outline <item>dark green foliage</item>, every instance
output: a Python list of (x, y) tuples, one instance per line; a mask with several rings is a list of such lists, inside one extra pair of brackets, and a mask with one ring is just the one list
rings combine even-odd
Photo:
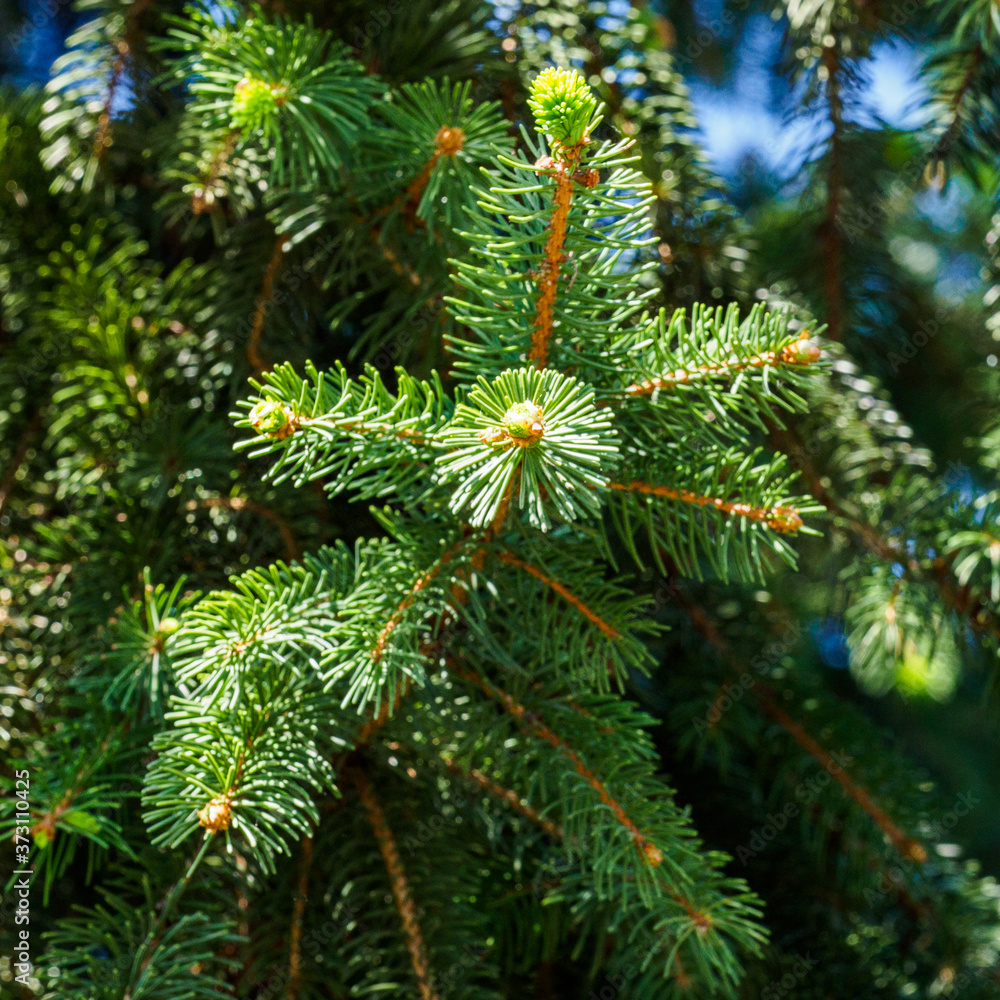
[[(762, 196), (740, 220), (692, 137), (695, 123), (680, 76), (690, 10), (563, 0), (500, 7), (469, 1), (271, 7), (80, 0), (81, 19), (44, 93), (3, 91), (0, 119), (0, 623), (3, 858), (32, 869), (32, 972), (13, 995), (65, 1000), (587, 997), (985, 998), (995, 994), (1000, 927), (996, 881), (962, 853), (947, 816), (987, 813), (986, 789), (889, 733), (922, 711), (932, 726), (997, 682), (1000, 641), (995, 187), (997, 7), (797, 0), (778, 5), (798, 110), (825, 116), (828, 128), (795, 184)], [(898, 39), (922, 41), (932, 122), (903, 133), (859, 114), (873, 52)], [(990, 289), (956, 292), (923, 264), (928, 252), (981, 265)], [(963, 192), (962, 224), (943, 234), (920, 191)], [(934, 438), (934, 409), (957, 419), (960, 440)], [(757, 5), (729, 4), (735, 47)], [(938, 468), (959, 456), (968, 465), (960, 490)], [(1, 910), (0, 943), (9, 955), (17, 927)], [(18, 809), (19, 772), (30, 773), (29, 815)], [(978, 706), (964, 718), (970, 731), (993, 733)]]

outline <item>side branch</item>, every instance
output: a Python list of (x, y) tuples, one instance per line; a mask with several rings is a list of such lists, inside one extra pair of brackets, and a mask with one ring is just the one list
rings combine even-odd
[(449, 549), (423, 574), (417, 580), (394, 611), (379, 634), (371, 654), (372, 660), (377, 663), (381, 660), (385, 652), (387, 642), (391, 633), (399, 623), (404, 613), (412, 604), (418, 595), (452, 559), (457, 551), (466, 543), (467, 539), (463, 538)]
[(605, 621), (578, 598), (573, 595), (565, 586), (545, 574), (536, 567), (523, 561), (509, 552), (504, 552), (499, 555), (502, 562), (519, 568), (533, 576), (552, 589), (574, 607), (590, 621), (603, 633), (612, 639), (620, 639), (622, 634)]
[(726, 501), (720, 498), (695, 494), (689, 491), (654, 485), (640, 481), (633, 481), (626, 484), (614, 482), (607, 483), (605, 488), (625, 492), (635, 492), (667, 498), (698, 506), (711, 506), (723, 513), (737, 515), (766, 524), (769, 528), (782, 533), (791, 533), (803, 528), (802, 518), (794, 508), (785, 506), (767, 507), (756, 507), (743, 503)]
[(876, 805), (867, 791), (853, 782), (842, 767), (837, 766), (830, 754), (794, 719), (785, 712), (768, 693), (760, 689), (755, 693), (763, 711), (789, 733), (800, 747), (808, 753), (837, 780), (846, 794), (862, 808), (888, 837), (902, 857), (920, 864), (927, 860), (927, 851), (918, 841), (905, 835), (882, 808)]
[[(570, 761), (579, 775), (584, 778), (623, 828), (629, 833), (637, 848), (651, 867), (658, 867), (663, 861), (663, 851), (643, 834), (603, 783), (586, 765), (580, 756), (539, 718), (501, 689), (487, 682), (479, 675), (450, 659), (449, 665), (459, 676), (476, 686), (491, 698), (499, 702), (502, 706), (521, 726), (546, 742)], [(713, 925), (711, 916), (696, 909), (687, 898), (667, 890), (670, 897), (680, 904), (700, 935), (707, 932)]]
[(403, 925), (412, 966), (421, 1000), (438, 1000), (432, 984), (422, 936), (417, 918), (416, 909), (411, 897), (405, 872), (400, 859), (396, 842), (380, 805), (366, 777), (358, 773), (354, 779), (361, 800), (366, 810), (387, 871), (392, 892)]
[(929, 580), (936, 586), (945, 605), (956, 613), (964, 617), (973, 631), (995, 642), (1000, 642), (1000, 621), (987, 603), (978, 598), (969, 587), (959, 585), (948, 561), (938, 555), (926, 571), (913, 555), (905, 551), (894, 541), (885, 537), (873, 528), (849, 513), (824, 485), (800, 438), (793, 430), (772, 427), (771, 436), (776, 448), (789, 456), (798, 467), (812, 494), (834, 516), (831, 521), (833, 528), (853, 538), (872, 554), (883, 561), (903, 565), (906, 578), (919, 582)]
[(804, 331), (797, 341), (787, 345), (780, 351), (769, 351), (741, 359), (734, 358), (713, 364), (701, 365), (691, 369), (678, 369), (664, 376), (658, 376), (627, 386), (624, 392), (631, 396), (643, 396), (650, 395), (659, 390), (666, 390), (716, 377), (726, 377), (750, 369), (759, 369), (783, 365), (802, 366), (810, 364), (820, 357), (820, 348), (803, 343), (810, 336)]
[[(882, 808), (876, 805), (867, 790), (855, 783), (842, 767), (837, 766), (831, 755), (794, 719), (779, 706), (770, 693), (760, 685), (755, 685), (753, 691), (762, 710), (790, 734), (799, 746), (813, 757), (829, 773), (836, 779), (843, 789), (883, 831), (904, 858), (920, 863), (927, 860), (927, 852), (919, 842), (905, 835)], [(681, 592), (675, 592), (677, 601), (709, 644), (715, 648), (726, 664), (735, 670), (736, 666), (730, 647), (715, 625), (697, 604)]]
[(283, 235), (278, 235), (271, 258), (265, 272), (259, 296), (256, 303), (251, 332), (247, 348), (247, 358), (257, 374), (264, 372), (265, 365), (257, 347), (262, 334), (268, 306), (272, 297), (274, 282), (283, 257), (285, 239)]
[(590, 770), (579, 756), (554, 732), (537, 717), (503, 690), (495, 687), (473, 672), (451, 661), (451, 666), (462, 678), (478, 687), (487, 695), (501, 704), (505, 710), (523, 726), (545, 741), (569, 760), (578, 772), (597, 793), (601, 800), (612, 812), (618, 821), (628, 832), (649, 863), (656, 868), (662, 861), (662, 851), (646, 838), (596, 775)]
[(506, 804), (550, 835), (553, 839), (562, 840), (565, 832), (559, 826), (544, 818), (521, 798), (514, 790), (506, 788), (493, 781), (477, 769), (465, 769), (447, 756), (442, 756), (442, 761), (450, 772), (472, 781), (482, 789)]
[(984, 52), (981, 44), (977, 43), (970, 53), (969, 62), (962, 80), (952, 97), (949, 108), (950, 120), (949, 125), (936, 144), (932, 154), (931, 161), (943, 161), (949, 152), (957, 134), (960, 126), (962, 106), (971, 89), (972, 85), (983, 59)]

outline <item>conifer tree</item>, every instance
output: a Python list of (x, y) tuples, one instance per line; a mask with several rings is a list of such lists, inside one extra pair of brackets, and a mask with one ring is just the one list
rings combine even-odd
[[(366, 997), (995, 997), (1000, 927), (996, 883), (962, 858), (940, 817), (975, 807), (968, 797), (953, 805), (876, 723), (861, 691), (948, 691), (995, 677), (1000, 628), (996, 432), (986, 406), (965, 456), (976, 463), (971, 499), (958, 499), (892, 403), (903, 379), (868, 343), (876, 279), (910, 297), (883, 344), (913, 343), (916, 318), (940, 313), (941, 292), (893, 265), (892, 237), (912, 223), (912, 190), (959, 174), (993, 195), (995, 7), (804, 2), (784, 6), (791, 73), (831, 126), (797, 199), (774, 198), (747, 233), (690, 136), (691, 108), (667, 48), (681, 13), (574, 0), (505, 7), (470, 2), (258, 6), (79, 0), (81, 22), (44, 93), (5, 91), (0, 121), (0, 517), (4, 530), (1, 836), (7, 871), (29, 870), (30, 942), (19, 965), (18, 874), (10, 876), (0, 917), (4, 986), (13, 996), (96, 1000)], [(901, 139), (903, 169), (849, 114), (874, 45), (905, 30), (933, 47), (926, 73), (941, 124)], [(828, 615), (844, 617), (851, 679), (825, 669), (808, 630)], [(994, 340), (993, 290), (966, 323)]]

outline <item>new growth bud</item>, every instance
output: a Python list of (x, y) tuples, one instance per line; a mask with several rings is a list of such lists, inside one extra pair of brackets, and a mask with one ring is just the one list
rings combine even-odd
[(550, 68), (543, 71), (535, 80), (531, 88), (528, 103), (535, 117), (537, 129), (548, 136), (556, 153), (558, 149), (569, 150), (588, 141), (588, 132), (598, 123), (594, 118), (597, 107), (597, 101), (581, 75), (575, 70)]
[(543, 409), (531, 401), (513, 404), (505, 413), (502, 424), (507, 433), (525, 446), (535, 442), (543, 436), (544, 430)]
[(242, 130), (257, 131), (269, 124), (279, 108), (287, 98), (287, 88), (280, 84), (273, 84), (257, 78), (245, 77), (236, 84), (230, 109), (231, 120), (234, 127)]
[(250, 423), (259, 434), (281, 440), (291, 435), (298, 426), (296, 414), (288, 407), (279, 402), (271, 400), (262, 400), (254, 406), (249, 415)]
[(231, 798), (227, 795), (213, 798), (201, 809), (197, 811), (199, 825), (214, 833), (227, 829), (230, 825), (232, 816), (231, 809)]
[(808, 331), (803, 331), (797, 340), (785, 346), (781, 352), (781, 360), (788, 364), (803, 365), (808, 365), (816, 362), (821, 356), (821, 348), (810, 340)]

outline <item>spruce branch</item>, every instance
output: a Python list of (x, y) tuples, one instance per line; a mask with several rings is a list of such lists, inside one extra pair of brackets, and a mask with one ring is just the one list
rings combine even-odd
[(270, 260), (265, 270), (259, 295), (255, 305), (251, 331), (246, 350), (248, 362), (253, 370), (259, 375), (263, 373), (265, 366), (259, 352), (259, 342), (263, 332), (267, 311), (272, 295), (274, 283), (286, 249), (286, 237), (282, 234), (277, 237)]
[(287, 1000), (298, 1000), (302, 985), (302, 966), (301, 943), (303, 918), (308, 900), (308, 887), (313, 855), (313, 838), (307, 835), (301, 841), (301, 869), (298, 884), (298, 890), (293, 906), (291, 926), (289, 937), (289, 968), (287, 994)]
[(756, 694), (763, 711), (789, 733), (798, 745), (813, 757), (827, 772), (831, 773), (844, 790), (882, 831), (905, 860), (922, 863), (928, 859), (927, 851), (919, 841), (907, 835), (896, 825), (888, 814), (873, 801), (867, 790), (853, 781), (845, 769), (835, 764), (828, 751), (824, 748), (794, 719), (777, 704), (770, 693), (763, 689)]
[(826, 72), (826, 93), (828, 104), (828, 114), (832, 129), (829, 141), (829, 163), (825, 211), (820, 235), (824, 248), (824, 292), (826, 299), (828, 337), (834, 341), (840, 341), (843, 336), (841, 254), (842, 250), (841, 213), (842, 183), (842, 159), (843, 105), (840, 90), (840, 55), (836, 45), (826, 45), (823, 50), (823, 62)]
[(474, 768), (466, 769), (445, 754), (440, 758), (450, 772), (474, 783), (481, 789), (499, 800), (540, 828), (555, 840), (563, 839), (564, 834), (560, 827), (543, 817), (533, 808), (513, 789), (506, 788), (492, 780), (481, 771)]
[(606, 489), (636, 493), (676, 500), (699, 507), (711, 506), (722, 513), (734, 515), (763, 523), (768, 527), (780, 533), (794, 533), (801, 529), (804, 523), (797, 510), (792, 506), (755, 507), (745, 503), (727, 501), (717, 497), (697, 495), (686, 490), (679, 490), (638, 481), (627, 483), (619, 483), (611, 482), (604, 484)]
[[(920, 863), (927, 860), (927, 851), (919, 841), (905, 834), (884, 810), (876, 804), (867, 790), (852, 779), (845, 768), (835, 764), (829, 752), (778, 704), (774, 693), (766, 685), (758, 684), (753, 687), (753, 694), (762, 711), (784, 729), (804, 751), (814, 758), (838, 782), (845, 792), (875, 823), (904, 859)], [(674, 596), (698, 630), (715, 649), (730, 669), (738, 676), (740, 672), (731, 649), (713, 622), (701, 607), (679, 588), (674, 588)]]
[[(577, 772), (597, 794), (600, 800), (611, 812), (617, 821), (625, 830), (646, 864), (654, 869), (663, 862), (663, 852), (639, 830), (616, 799), (610, 794), (601, 780), (590, 770), (579, 756), (552, 730), (504, 691), (457, 661), (449, 661), (449, 669), (499, 703), (519, 724), (550, 745), (569, 760)], [(700, 928), (707, 929), (711, 924), (709, 918), (697, 912), (688, 901), (680, 897), (674, 897), (685, 909)]]
[(416, 909), (411, 896), (409, 886), (392, 831), (368, 779), (362, 772), (356, 772), (353, 776), (356, 789), (367, 814), (385, 865), (390, 885), (406, 938), (413, 972), (421, 1000), (436, 1000), (437, 996), (433, 986)]
[(589, 621), (610, 639), (617, 640), (621, 638), (621, 634), (612, 626), (593, 611), (558, 581), (546, 575), (542, 570), (520, 559), (511, 552), (502, 552), (499, 557), (503, 562), (519, 568), (533, 576), (555, 592), (575, 608)]

